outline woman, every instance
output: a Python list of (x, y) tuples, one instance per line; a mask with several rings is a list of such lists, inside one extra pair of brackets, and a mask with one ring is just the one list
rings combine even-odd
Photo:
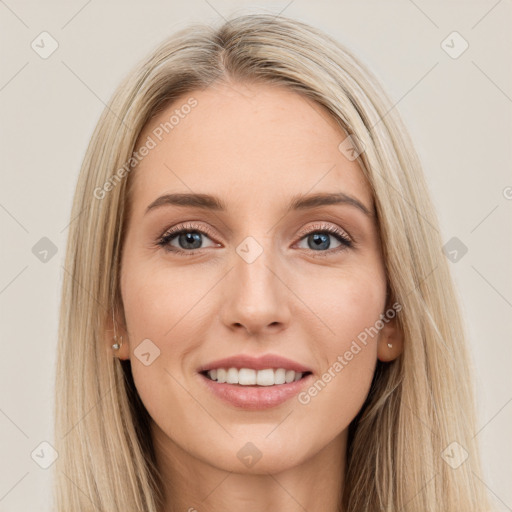
[(480, 474), (464, 328), (441, 244), (438, 225), (417, 157), (399, 115), (375, 79), (349, 51), (320, 31), (293, 19), (263, 15), (239, 16), (217, 29), (196, 25), (170, 37), (123, 81), (98, 123), (85, 157), (74, 201), (63, 291), (56, 392), (56, 501), (58, 510), (189, 511), (271, 510), (345, 511), (488, 511)]

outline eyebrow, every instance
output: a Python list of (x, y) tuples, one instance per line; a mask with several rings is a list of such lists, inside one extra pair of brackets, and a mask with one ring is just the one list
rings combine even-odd
[[(339, 204), (344, 204), (352, 206), (358, 209), (371, 218), (372, 212), (360, 201), (354, 197), (344, 193), (339, 192), (337, 193), (319, 193), (307, 195), (300, 194), (292, 197), (287, 209), (287, 213), (297, 210), (311, 209), (316, 207)], [(188, 193), (174, 193), (160, 196), (147, 207), (145, 214), (154, 209), (166, 205), (170, 205), (186, 207), (193, 207), (207, 210), (220, 211), (227, 211), (227, 205), (222, 199), (208, 194)]]

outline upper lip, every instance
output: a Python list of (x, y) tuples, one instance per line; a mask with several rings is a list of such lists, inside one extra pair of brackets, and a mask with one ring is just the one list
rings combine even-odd
[(275, 354), (268, 354), (256, 357), (245, 354), (241, 354), (235, 356), (216, 360), (200, 367), (197, 372), (204, 372), (212, 369), (225, 368), (247, 368), (257, 370), (261, 370), (271, 368), (282, 368), (288, 370), (293, 370), (297, 372), (311, 372), (311, 369), (297, 362)]

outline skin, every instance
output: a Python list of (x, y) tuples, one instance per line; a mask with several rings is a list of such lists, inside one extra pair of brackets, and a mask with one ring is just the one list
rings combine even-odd
[[(348, 349), (357, 335), (375, 323), (390, 305), (386, 303), (386, 278), (376, 220), (348, 203), (285, 213), (292, 195), (336, 191), (355, 197), (373, 213), (372, 193), (356, 160), (350, 161), (337, 147), (347, 136), (319, 105), (286, 88), (264, 85), (230, 83), (185, 95), (152, 119), (139, 137), (140, 143), (192, 96), (199, 102), (140, 163), (132, 176), (134, 181), (121, 267), (121, 289), (126, 325), (117, 324), (124, 341), (116, 356), (131, 360), (135, 385), (152, 419), (152, 434), (166, 498), (164, 511), (239, 511), (244, 509), (294, 511), (337, 511), (345, 467), (347, 429), (367, 396), (377, 360), (392, 361), (402, 352), (402, 335), (393, 319), (306, 405), (293, 398), (279, 406), (260, 411), (247, 411), (225, 403), (207, 391), (196, 368), (215, 359), (241, 354), (279, 354), (310, 367), (317, 379)], [(193, 256), (168, 252), (156, 242), (169, 228), (191, 220), (212, 234), (200, 235), (202, 244)], [(179, 192), (217, 195), (229, 206), (226, 212), (170, 205), (144, 211), (160, 195)], [(356, 245), (345, 248), (334, 235), (327, 236), (331, 246), (314, 250), (312, 240), (318, 224), (340, 228)], [(249, 265), (235, 250), (248, 235), (257, 240), (264, 252)], [(147, 338), (161, 353), (146, 367), (133, 352)], [(263, 457), (251, 467), (245, 466), (236, 455), (250, 440)], [(169, 244), (178, 249), (192, 251), (178, 235)]]

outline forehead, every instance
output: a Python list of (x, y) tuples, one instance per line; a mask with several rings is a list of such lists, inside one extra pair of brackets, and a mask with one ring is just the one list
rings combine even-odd
[(282, 86), (255, 84), (223, 84), (200, 91), (194, 91), (179, 98), (147, 123), (139, 138), (136, 149), (151, 140), (147, 147), (154, 146), (141, 160), (133, 173), (133, 209), (141, 211), (160, 194), (175, 192), (195, 192), (222, 196), (230, 208), (253, 207), (257, 209), (297, 194), (321, 192), (343, 192), (355, 195), (371, 209), (371, 193), (358, 163), (350, 160), (337, 148), (347, 135), (322, 106), (304, 96)]

